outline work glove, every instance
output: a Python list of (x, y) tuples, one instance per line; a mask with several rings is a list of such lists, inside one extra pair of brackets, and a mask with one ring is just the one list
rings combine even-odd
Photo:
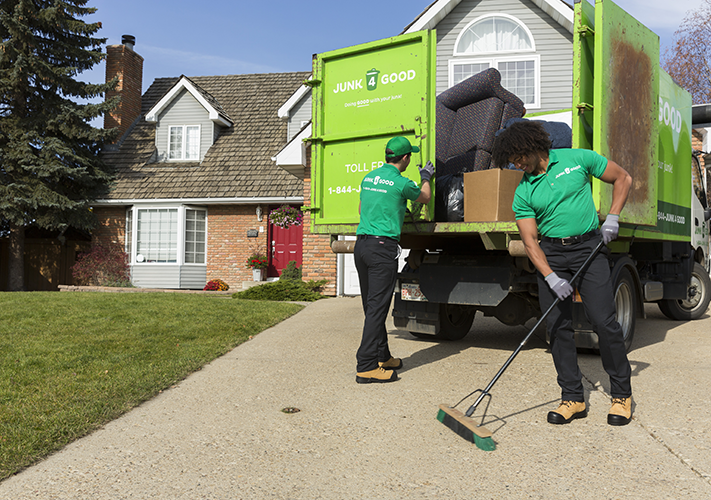
[(613, 214), (608, 214), (605, 221), (601, 227), (601, 231), (603, 242), (606, 246), (610, 242), (614, 240), (618, 237), (619, 227), (618, 218), (619, 220), (619, 215)]
[(565, 300), (568, 297), (573, 293), (573, 288), (568, 281), (557, 276), (556, 272), (552, 272), (552, 273), (546, 276), (545, 279), (550, 288), (561, 301)]
[(430, 181), (431, 178), (434, 174), (434, 167), (430, 160), (428, 161), (424, 167), (419, 168), (419, 172), (421, 177), (422, 182)]

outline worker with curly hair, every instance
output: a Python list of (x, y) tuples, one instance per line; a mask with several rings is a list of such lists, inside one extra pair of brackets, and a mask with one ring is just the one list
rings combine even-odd
[[(524, 120), (510, 125), (496, 137), (492, 155), (495, 165), (502, 167), (511, 164), (525, 173), (516, 190), (513, 205), (517, 224), (527, 255), (538, 271), (538, 287), (541, 310), (547, 310), (556, 298), (561, 299), (546, 318), (551, 350), (562, 400), (557, 409), (548, 413), (547, 420), (553, 424), (565, 424), (587, 415), (581, 372), (578, 365), (572, 320), (572, 287), (569, 281), (601, 240), (606, 244), (618, 237), (619, 215), (625, 205), (632, 181), (631, 176), (616, 163), (590, 150), (580, 149), (551, 149), (551, 140), (540, 122)], [(609, 377), (612, 402), (607, 418), (608, 425), (628, 425), (632, 417), (631, 367), (627, 357), (622, 330), (616, 319), (616, 311), (607, 255), (599, 253), (581, 274), (577, 285), (585, 312), (599, 338), (599, 348), (603, 366)], [(612, 201), (609, 213), (601, 227), (592, 194), (590, 175), (613, 186)]]

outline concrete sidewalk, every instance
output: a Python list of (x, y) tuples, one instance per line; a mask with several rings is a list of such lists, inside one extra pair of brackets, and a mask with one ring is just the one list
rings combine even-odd
[[(523, 499), (711, 499), (711, 423), (708, 385), (711, 378), (711, 318), (685, 323), (666, 320), (654, 306), (647, 306), (648, 320), (639, 320), (631, 357), (636, 405), (635, 419), (630, 425), (618, 428), (606, 425), (608, 382), (597, 355), (581, 355), (580, 362), (589, 394), (590, 416), (561, 427), (546, 424), (546, 412), (556, 407), (559, 395), (550, 354), (540, 336), (532, 339), (494, 388), (485, 425), (493, 431), (498, 450), (486, 453), (454, 434), (435, 419), (439, 403), (454, 404), (471, 391), (486, 385), (527, 332), (527, 327), (508, 327), (477, 314), (472, 332), (462, 341), (447, 343), (422, 342), (403, 332), (391, 331), (391, 350), (405, 362), (397, 383), (356, 385), (355, 356), (363, 320), (360, 298), (333, 298), (310, 304), (302, 312), (255, 337), (164, 393), (37, 465), (0, 483), (0, 499), (295, 499), (492, 498)], [(301, 410), (296, 413), (282, 413), (289, 406)]]

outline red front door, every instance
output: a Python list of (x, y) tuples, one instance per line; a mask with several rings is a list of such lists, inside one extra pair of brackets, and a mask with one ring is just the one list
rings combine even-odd
[(287, 230), (269, 223), (269, 229), (271, 248), (271, 257), (267, 275), (269, 277), (275, 277), (280, 276), (282, 270), (287, 267), (289, 261), (296, 261), (296, 266), (301, 269), (302, 263), (302, 246), (303, 226), (290, 226)]

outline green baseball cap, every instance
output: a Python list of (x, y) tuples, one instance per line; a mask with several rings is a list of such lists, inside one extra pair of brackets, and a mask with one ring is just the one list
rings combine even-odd
[(407, 138), (401, 136), (397, 136), (388, 141), (386, 148), (386, 157), (393, 157), (407, 154), (412, 152), (416, 153), (420, 152), (420, 148), (416, 146), (412, 146)]

